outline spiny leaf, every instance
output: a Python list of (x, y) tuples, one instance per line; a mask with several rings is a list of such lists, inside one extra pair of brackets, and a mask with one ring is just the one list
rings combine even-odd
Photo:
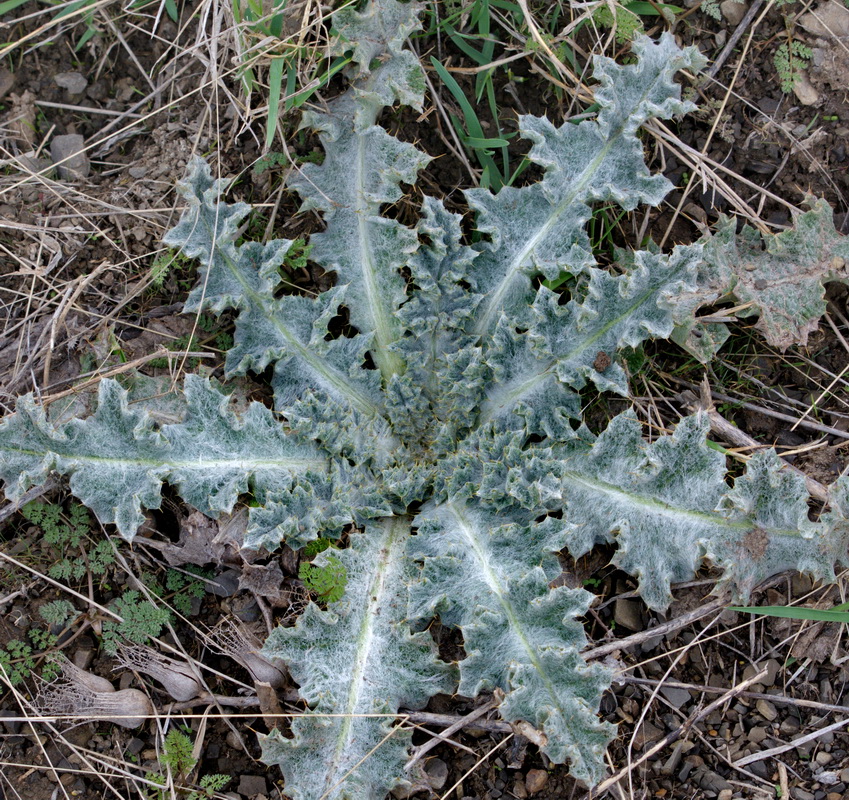
[(43, 482), (51, 468), (71, 476), (70, 490), (95, 512), (102, 523), (115, 523), (123, 536), (131, 540), (144, 520), (142, 509), (159, 508), (162, 481), (173, 480), (186, 500), (210, 515), (231, 511), (240, 493), (247, 491), (249, 479), (262, 502), (290, 488), (294, 475), (309, 470), (327, 470), (326, 460), (317, 450), (293, 441), (260, 403), (252, 403), (241, 420), (227, 408), (228, 398), (196, 375), (186, 377), (187, 416), (184, 422), (156, 430), (151, 416), (142, 409), (129, 407), (126, 393), (116, 381), (105, 379), (100, 384), (96, 412), (86, 420), (73, 419), (55, 431), (30, 396), (20, 399), (18, 412), (0, 425), (0, 476), (5, 480), (7, 494), (14, 498), (31, 486)]
[[(243, 493), (253, 496), (246, 547), (304, 546), (317, 537), (351, 542), (349, 548), (319, 555), (303, 572), (328, 578), (315, 584), (329, 608), (308, 607), (294, 627), (275, 630), (266, 647), (269, 657), (285, 659), (309, 709), (292, 723), (292, 740), (275, 731), (263, 741), (264, 759), (284, 769), (287, 794), (298, 800), (377, 800), (400, 781), (411, 737), (391, 720), (404, 708), (421, 708), (434, 693), (454, 691), (453, 669), (437, 659), (430, 635), (419, 627), (436, 614), (461, 630), (468, 656), (460, 664), (460, 692), (503, 691), (502, 716), (537, 727), (544, 752), (590, 782), (604, 775), (603, 750), (614, 732), (596, 716), (610, 674), (580, 657), (586, 641), (580, 619), (592, 598), (583, 590), (551, 587), (561, 576), (560, 550), (579, 555), (599, 543), (615, 544), (614, 564), (638, 578), (640, 595), (655, 609), (667, 607), (671, 581), (686, 579), (707, 559), (724, 570), (722, 579), (741, 600), (766, 576), (795, 567), (829, 580), (849, 541), (849, 480), (832, 486), (829, 510), (813, 522), (801, 479), (785, 471), (775, 453), (756, 455), (731, 486), (722, 455), (706, 445), (706, 420), (692, 417), (649, 445), (632, 415), (619, 416), (598, 436), (577, 424), (584, 386), (628, 396), (628, 375), (621, 351), (653, 338), (676, 336), (707, 359), (714, 345), (695, 342), (700, 329), (694, 311), (704, 303), (751, 290), (767, 332), (785, 330), (780, 315), (798, 313), (796, 337), (803, 337), (821, 308), (821, 281), (842, 277), (845, 246), (820, 206), (800, 218), (799, 229), (768, 240), (765, 253), (751, 231), (738, 241), (729, 227), (700, 245), (622, 254), (609, 272), (596, 268), (585, 227), (593, 202), (658, 204), (670, 186), (646, 167), (638, 126), (688, 110), (673, 79), (675, 71), (702, 63), (694, 49), (679, 51), (671, 37), (635, 40), (633, 65), (596, 59), (598, 117), (558, 128), (542, 118), (524, 117), (520, 124), (544, 178), (524, 188), (467, 193), (483, 242), (465, 245), (459, 218), (427, 199), (416, 230), (388, 218), (382, 206), (396, 202), (428, 158), (375, 124), (381, 109), (397, 103), (419, 106), (423, 89), (422, 68), (402, 44), (416, 25), (416, 5), (373, 0), (360, 11), (346, 9), (333, 16), (339, 36), (329, 50), (349, 67), (350, 89), (303, 119), (320, 133), (326, 159), (295, 174), (289, 184), (327, 225), (310, 239), (311, 257), (337, 274), (339, 284), (313, 298), (288, 295), (279, 274), (293, 243), (235, 244), (248, 206), (220, 202), (227, 185), (196, 159), (182, 188), (188, 207), (166, 241), (200, 262), (202, 272), (185, 310), (236, 313), (235, 340), (227, 355), (225, 378), (273, 367), (274, 412), (256, 402), (239, 414), (209, 380), (187, 379), (184, 405), (169, 406), (170, 424), (162, 424), (111, 381), (103, 381), (95, 414), (53, 425), (30, 396), (0, 426), (0, 474), (11, 498), (42, 482), (53, 468), (70, 475), (71, 490), (130, 539), (146, 508), (158, 506), (163, 480), (210, 516), (229, 510)], [(796, 273), (808, 258), (818, 261), (803, 308), (781, 306), (772, 282), (809, 287)], [(536, 278), (556, 278), (564, 269), (572, 274), (569, 297), (535, 287)], [(738, 275), (736, 262), (745, 255), (756, 268)], [(348, 582), (340, 598), (335, 582), (344, 569)], [(767, 285), (750, 287), (750, 271)], [(341, 314), (352, 323), (340, 336)]]
[(656, 45), (643, 36), (632, 47), (639, 56), (638, 63), (622, 67), (608, 58), (596, 57), (594, 75), (601, 81), (595, 96), (601, 108), (597, 120), (554, 127), (547, 119), (527, 116), (520, 119), (520, 132), (534, 142), (527, 158), (545, 168), (544, 180), (521, 189), (506, 187), (494, 196), (484, 190), (467, 190), (467, 201), (477, 211), (477, 228), (491, 238), (476, 263), (478, 289), (487, 296), (475, 327), (476, 333), (492, 332), (502, 312), (520, 319), (524, 308), (534, 300), (530, 277), (539, 273), (554, 280), (563, 269), (577, 274), (594, 263), (585, 224), (591, 215), (591, 202), (612, 201), (629, 210), (641, 202), (657, 206), (672, 187), (663, 176), (651, 176), (645, 164), (641, 142), (633, 133), (650, 117), (665, 118), (694, 109), (691, 103), (680, 100), (680, 87), (671, 80), (678, 69), (699, 69), (704, 60), (693, 47), (681, 51), (667, 32)]
[(585, 613), (592, 597), (584, 590), (549, 589), (549, 584), (561, 571), (554, 552), (562, 547), (563, 525), (551, 519), (541, 524), (508, 522), (510, 515), (495, 517), (476, 504), (450, 501), (424, 511), (415, 540), (416, 553), (424, 562), (422, 577), (411, 594), (411, 613), (425, 619), (438, 612), (444, 623), (462, 628), (467, 658), (460, 662), (460, 693), (471, 696), (497, 687), (508, 693), (501, 705), (502, 716), (511, 721), (524, 720), (541, 729), (548, 740), (542, 751), (558, 761), (569, 759), (573, 774), (587, 781), (597, 781), (602, 775), (602, 755), (613, 730), (596, 719), (596, 708), (610, 677), (600, 665), (586, 666), (577, 654), (587, 644), (582, 626), (575, 618)]
[(705, 238), (705, 260), (703, 281), (703, 303), (710, 304), (729, 291), (740, 304), (752, 303), (746, 315), (759, 315), (755, 328), (761, 331), (769, 344), (784, 350), (792, 344), (806, 345), (809, 333), (815, 330), (826, 309), (824, 284), (830, 281), (849, 283), (849, 240), (835, 230), (832, 210), (824, 200), (809, 199), (810, 210), (799, 215), (793, 228), (777, 234), (763, 235), (747, 224), (737, 236), (735, 220), (729, 219), (720, 220), (717, 232)]
[[(582, 556), (597, 542), (617, 542), (618, 548), (612, 562), (639, 579), (639, 593), (650, 607), (662, 610), (669, 606), (671, 583), (689, 579), (705, 557), (724, 570), (723, 580), (743, 602), (757, 583), (787, 568), (802, 569), (823, 580), (833, 580), (833, 564), (843, 560), (849, 528), (843, 515), (844, 504), (837, 505), (834, 512), (815, 523), (808, 520), (804, 479), (785, 469), (775, 453), (758, 453), (750, 460), (745, 474), (729, 490), (724, 481), (724, 455), (706, 445), (707, 421), (702, 415), (683, 419), (672, 436), (663, 436), (650, 446), (642, 438), (639, 423), (630, 415), (619, 415), (597, 439), (584, 429), (563, 452), (561, 479), (570, 531), (566, 543), (575, 558)], [(835, 488), (835, 502), (839, 502), (846, 491), (843, 484)]]
[(396, 518), (369, 525), (365, 534), (354, 535), (351, 549), (333, 553), (347, 571), (347, 585), (341, 600), (330, 603), (326, 612), (311, 603), (294, 628), (278, 628), (270, 635), (263, 652), (268, 658), (285, 660), (311, 710), (293, 721), (294, 740), (285, 739), (276, 732), (263, 740), (263, 760), (280, 764), (287, 778), (287, 792), (296, 800), (356, 800), (381, 797), (399, 781), (410, 740), (410, 731), (391, 727), (392, 717), (399, 707), (421, 708), (434, 693), (452, 690), (451, 667), (436, 660), (432, 639), (427, 633), (410, 634), (407, 621), (407, 594), (411, 565), (406, 553), (410, 537), (410, 519)]

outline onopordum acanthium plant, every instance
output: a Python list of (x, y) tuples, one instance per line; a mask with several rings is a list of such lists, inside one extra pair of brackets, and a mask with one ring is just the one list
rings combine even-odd
[[(543, 117), (522, 116), (519, 126), (544, 177), (522, 188), (465, 191), (481, 240), (465, 244), (459, 217), (426, 197), (414, 229), (382, 214), (430, 158), (376, 124), (382, 109), (399, 103), (420, 108), (425, 84), (419, 62), (403, 45), (417, 25), (416, 5), (375, 0), (362, 11), (337, 11), (332, 55), (351, 55), (350, 88), (319, 111), (306, 111), (302, 124), (319, 132), (326, 157), (294, 172), (288, 185), (326, 224), (310, 241), (312, 259), (337, 275), (336, 286), (314, 297), (277, 295), (290, 241), (234, 244), (249, 207), (220, 201), (227, 184), (196, 158), (180, 188), (189, 206), (164, 242), (200, 263), (200, 280), (185, 304), (186, 313), (236, 314), (234, 342), (226, 356), (225, 377), (273, 369), (274, 411), (256, 402), (237, 415), (218, 383), (188, 375), (183, 420), (160, 425), (112, 380), (101, 381), (95, 413), (54, 426), (31, 396), (20, 399), (16, 413), (0, 425), (0, 475), (12, 500), (55, 470), (70, 476), (70, 491), (130, 540), (167, 482), (193, 507), (213, 517), (231, 511), (242, 493), (252, 496), (245, 548), (299, 547), (352, 530), (349, 547), (317, 555), (314, 565), (342, 564), (346, 581), (341, 597), (308, 606), (294, 627), (274, 630), (263, 653), (286, 664), (308, 709), (292, 721), (292, 739), (275, 730), (263, 740), (263, 759), (282, 767), (287, 794), (296, 800), (380, 798), (404, 777), (411, 734), (393, 722), (400, 709), (419, 709), (439, 692), (472, 696), (499, 689), (501, 717), (533, 726), (543, 752), (590, 784), (604, 776), (603, 753), (615, 730), (596, 715), (610, 672), (580, 656), (587, 642), (580, 620), (593, 596), (553, 582), (561, 575), (560, 551), (579, 557), (599, 543), (616, 544), (615, 565), (638, 578), (639, 594), (652, 609), (668, 607), (671, 582), (689, 579), (706, 558), (723, 571), (720, 584), (742, 601), (759, 581), (784, 569), (799, 569), (828, 581), (847, 546), (847, 483), (839, 480), (819, 521), (810, 520), (804, 483), (770, 450), (753, 455), (743, 476), (727, 483), (724, 455), (706, 444), (707, 422), (701, 415), (683, 418), (672, 433), (648, 444), (633, 413), (622, 414), (597, 436), (581, 423), (580, 391), (586, 386), (628, 397), (628, 377), (620, 352), (650, 339), (673, 338), (705, 360), (723, 342), (723, 326), (695, 319), (700, 305), (742, 296), (769, 340), (804, 340), (824, 310), (823, 280), (843, 280), (849, 251), (822, 203), (799, 216), (796, 229), (768, 238), (726, 223), (717, 235), (691, 245), (622, 253), (615, 272), (597, 267), (585, 228), (595, 202), (658, 205), (672, 186), (648, 170), (637, 131), (646, 122), (690, 111), (673, 76), (702, 66), (695, 48), (680, 49), (669, 35), (634, 40), (632, 65), (595, 59), (596, 118), (556, 126)], [(456, 665), (439, 660), (426, 624), (434, 617), (461, 630), (467, 656)], [(575, 277), (568, 296), (537, 286), (565, 271)], [(356, 334), (336, 336), (330, 324), (344, 308)]]

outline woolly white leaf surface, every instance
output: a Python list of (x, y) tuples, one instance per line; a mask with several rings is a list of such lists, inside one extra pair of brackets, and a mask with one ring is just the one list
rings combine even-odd
[(577, 125), (567, 122), (557, 129), (545, 118), (521, 117), (520, 132), (534, 142), (527, 158), (545, 168), (545, 176), (541, 182), (520, 189), (506, 187), (496, 195), (480, 189), (465, 192), (470, 205), (478, 212), (478, 229), (491, 236), (491, 244), (485, 246), (476, 266), (479, 289), (487, 295), (474, 329), (480, 334), (493, 329), (502, 313), (521, 318), (524, 307), (534, 301), (530, 278), (537, 273), (555, 279), (562, 270), (578, 273), (594, 263), (585, 224), (591, 215), (591, 202), (610, 200), (629, 210), (641, 203), (657, 205), (672, 187), (663, 176), (651, 176), (644, 162), (642, 144), (634, 134), (637, 128), (650, 117), (666, 118), (694, 109), (691, 103), (680, 100), (680, 88), (671, 80), (678, 69), (699, 69), (704, 61), (695, 48), (679, 49), (670, 33), (664, 33), (657, 45), (644, 38), (635, 41), (633, 49), (639, 57), (638, 63), (622, 67), (606, 57), (595, 57), (595, 76), (601, 83), (595, 93), (601, 107), (597, 120), (586, 120)]
[(175, 482), (186, 500), (212, 516), (232, 510), (239, 494), (248, 490), (249, 479), (262, 502), (290, 489), (295, 475), (311, 470), (318, 472), (328, 470), (327, 458), (315, 448), (290, 439), (270, 411), (258, 403), (251, 404), (241, 420), (227, 408), (228, 398), (196, 375), (186, 377), (187, 416), (182, 423), (158, 430), (145, 410), (128, 407), (126, 392), (113, 379), (101, 381), (96, 412), (86, 420), (72, 419), (55, 431), (29, 396), (19, 401), (19, 413), (0, 424), (0, 476), (6, 483), (6, 493), (14, 499), (31, 486), (43, 482), (51, 468), (70, 475), (70, 490), (95, 512), (102, 523), (114, 523), (125, 538), (131, 539), (144, 520), (142, 509), (159, 507), (162, 481)]
[(293, 721), (294, 740), (285, 739), (276, 732), (263, 740), (263, 759), (281, 764), (287, 779), (287, 792), (296, 800), (357, 800), (382, 796), (399, 781), (411, 733), (392, 726), (392, 716), (398, 707), (421, 708), (434, 693), (452, 691), (451, 667), (437, 660), (432, 639), (428, 633), (411, 634), (407, 620), (407, 593), (411, 564), (406, 552), (410, 538), (410, 519), (400, 517), (366, 526), (366, 533), (354, 536), (351, 548), (334, 554), (347, 568), (347, 584), (344, 597), (324, 612), (311, 603), (293, 628), (278, 628), (270, 635), (263, 652), (268, 658), (284, 660), (311, 710)]
[(425, 562), (420, 582), (412, 589), (411, 606), (414, 615), (426, 618), (438, 612), (443, 622), (462, 627), (467, 656), (461, 663), (460, 693), (471, 697), (486, 689), (500, 688), (508, 694), (501, 706), (502, 716), (511, 721), (526, 720), (543, 731), (548, 741), (543, 750), (555, 761), (569, 760), (575, 776), (594, 782), (602, 776), (602, 756), (613, 730), (597, 720), (595, 711), (610, 677), (604, 668), (583, 664), (578, 653), (587, 644), (582, 626), (575, 618), (585, 613), (593, 597), (583, 590), (549, 589), (549, 584), (559, 573), (559, 564), (553, 553), (563, 547), (563, 525), (553, 520), (538, 524), (520, 524), (489, 513), (476, 505), (449, 501), (423, 511), (415, 541), (416, 553)]
[[(418, 106), (424, 86), (420, 65), (402, 44), (417, 25), (415, 4), (373, 0), (360, 11), (345, 9), (334, 16), (333, 56), (350, 56), (348, 91), (303, 118), (320, 136), (326, 159), (293, 172), (290, 185), (323, 219), (325, 229), (311, 237), (312, 257), (338, 277), (337, 286), (312, 298), (282, 294), (280, 270), (291, 242), (235, 244), (249, 207), (220, 200), (228, 185), (195, 159), (181, 188), (189, 207), (165, 240), (200, 262), (200, 277), (185, 310), (235, 313), (235, 337), (225, 363), (226, 378), (273, 367), (274, 412), (255, 402), (239, 415), (210, 381), (187, 379), (183, 420), (160, 427), (112, 381), (103, 381), (95, 414), (52, 425), (30, 396), (0, 426), (0, 475), (13, 499), (55, 470), (68, 474), (72, 491), (129, 539), (168, 480), (188, 503), (212, 516), (231, 509), (241, 493), (253, 493), (246, 546), (272, 550), (283, 540), (296, 549), (319, 535), (350, 540), (350, 548), (334, 552), (349, 574), (345, 595), (324, 611), (312, 604), (294, 626), (273, 633), (266, 652), (287, 662), (309, 710), (293, 722), (291, 741), (277, 732), (264, 740), (264, 759), (283, 766), (287, 793), (298, 800), (379, 798), (400, 780), (410, 735), (392, 724), (392, 714), (457, 688), (427, 633), (409, 626), (438, 614), (445, 625), (460, 627), (468, 656), (461, 662), (459, 691), (471, 695), (496, 688), (505, 692), (501, 715), (537, 727), (549, 757), (590, 782), (601, 778), (612, 729), (596, 716), (609, 674), (584, 663), (582, 617), (592, 597), (584, 591), (550, 587), (561, 576), (557, 550), (580, 555), (599, 543), (616, 544), (615, 564), (638, 578), (640, 594), (653, 609), (668, 606), (671, 582), (687, 579), (707, 559), (724, 569), (722, 580), (743, 600), (762, 578), (793, 567), (827, 580), (846, 555), (849, 482), (833, 485), (829, 511), (812, 522), (803, 485), (773, 454), (757, 454), (732, 486), (721, 454), (707, 447), (705, 420), (685, 418), (672, 433), (647, 444), (634, 417), (620, 415), (598, 436), (577, 425), (584, 386), (628, 396), (628, 373), (620, 351), (671, 335), (708, 359), (723, 329), (699, 329), (694, 311), (732, 291), (742, 300), (752, 281), (733, 271), (744, 253), (770, 292), (753, 296), (767, 336), (786, 327), (779, 317), (799, 313), (798, 339), (820, 310), (822, 280), (839, 277), (846, 240), (829, 227), (821, 207), (800, 218), (800, 227), (768, 241), (765, 252), (750, 232), (737, 239), (729, 227), (701, 245), (620, 254), (610, 272), (596, 268), (584, 226), (595, 202), (659, 204), (670, 186), (647, 168), (637, 130), (645, 121), (687, 111), (673, 74), (702, 63), (695, 50), (679, 50), (667, 34), (656, 44), (637, 38), (632, 65), (596, 59), (598, 115), (577, 125), (524, 116), (520, 125), (544, 177), (526, 187), (466, 193), (484, 241), (468, 246), (458, 216), (426, 197), (418, 227), (409, 229), (381, 213), (415, 177), (428, 158), (376, 124), (380, 110), (397, 102)], [(554, 278), (568, 272), (569, 297), (534, 287), (536, 278)], [(781, 305), (780, 285), (805, 284), (802, 305)], [(818, 263), (810, 288), (795, 271), (810, 258)], [(355, 333), (342, 336), (334, 319), (346, 313)]]
[(745, 314), (759, 316), (755, 326), (770, 344), (783, 350), (795, 343), (806, 344), (809, 334), (816, 329), (826, 309), (825, 282), (849, 283), (849, 241), (835, 230), (832, 210), (824, 200), (808, 199), (809, 210), (799, 215), (793, 228), (777, 234), (764, 235), (747, 225), (737, 236), (735, 219), (721, 220), (716, 233), (705, 238), (705, 259), (701, 301), (709, 305), (729, 290), (740, 304), (751, 304)]

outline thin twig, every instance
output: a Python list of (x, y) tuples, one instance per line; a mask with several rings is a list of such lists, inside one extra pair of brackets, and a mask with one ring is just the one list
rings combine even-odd
[[(740, 698), (756, 700), (764, 699), (779, 705), (787, 705), (812, 709), (817, 711), (849, 714), (849, 706), (831, 704), (780, 695), (776, 695), (759, 692), (744, 691), (739, 694)], [(674, 688), (708, 694), (717, 694), (725, 692), (724, 688), (668, 680), (662, 682), (655, 679), (624, 676), (616, 680), (623, 683), (639, 685), (654, 686), (662, 683), (665, 687)]]
[(791, 741), (770, 749), (753, 753), (738, 760), (733, 762), (734, 766), (741, 767), (751, 763), (775, 756), (793, 749), (818, 738), (826, 734), (837, 730), (849, 724), (849, 719), (844, 719)]
[[(722, 401), (733, 403), (739, 407), (756, 412), (787, 422), (793, 423), (797, 422), (797, 418), (783, 413), (770, 410), (754, 404), (742, 401), (737, 398), (711, 390), (711, 398)], [(799, 423), (801, 427), (849, 440), (849, 433), (832, 427), (804, 420)], [(700, 391), (700, 387), (696, 384), (668, 374), (664, 373), (662, 377), (694, 391)]]
[(716, 598), (694, 610), (654, 627), (614, 641), (584, 651), (582, 655), (587, 660), (602, 658), (618, 650), (623, 650), (658, 636), (665, 635), (685, 627), (725, 607), (728, 598)]
[(755, 0), (749, 8), (747, 12), (728, 40), (723, 50), (711, 66), (706, 73), (708, 77), (714, 78), (734, 49), (739, 40), (757, 14), (764, 0)]
[[(476, 720), (495, 708), (499, 705), (500, 700), (496, 697), (468, 714), (450, 723), (442, 732), (439, 738), (434, 738), (417, 748), (403, 768), (407, 771), (428, 752), (440, 743), (440, 738), (447, 737), (459, 730), (470, 725)], [(414, 720), (412, 713), (409, 720), (425, 724), (429, 722)], [(509, 724), (503, 723), (506, 727), (508, 733), (511, 729)], [(439, 724), (437, 720), (433, 720), (429, 724)], [(431, 715), (441, 717), (444, 715)]]
[(34, 104), (38, 106), (73, 111), (78, 113), (95, 114), (111, 116), (121, 116), (131, 118), (142, 118), (142, 114), (137, 114), (114, 110), (94, 107), (52, 102), (40, 100), (35, 100)]

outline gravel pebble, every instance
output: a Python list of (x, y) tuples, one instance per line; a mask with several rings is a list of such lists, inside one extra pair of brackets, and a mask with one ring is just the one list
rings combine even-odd
[(64, 72), (54, 75), (53, 80), (59, 86), (66, 89), (72, 95), (79, 95), (83, 93), (88, 86), (88, 82), (84, 76), (78, 72)]
[(766, 729), (760, 726), (758, 726), (751, 729), (748, 734), (748, 740), (754, 744), (758, 744), (764, 740), (768, 736)]
[(239, 781), (238, 790), (239, 794), (248, 797), (252, 797), (260, 794), (264, 794), (267, 790), (267, 786), (265, 777), (260, 775), (242, 775)]
[(778, 717), (778, 712), (774, 704), (769, 701), (763, 699), (759, 699), (756, 704), (756, 708), (763, 718), (770, 722), (774, 721)]
[(528, 793), (532, 795), (542, 790), (548, 782), (549, 775), (545, 770), (533, 769), (526, 774), (525, 781), (525, 786)]
[(434, 758), (429, 760), (425, 766), (425, 771), (428, 783), (434, 791), (438, 791), (443, 788), (447, 780), (449, 772), (448, 765), (442, 759)]
[(83, 137), (78, 134), (68, 134), (54, 137), (50, 145), (50, 152), (53, 163), (57, 165), (59, 177), (64, 180), (72, 180), (86, 177), (90, 170), (90, 161), (83, 151), (85, 145)]
[(0, 98), (6, 95), (14, 86), (15, 82), (15, 75), (7, 69), (4, 68), (0, 70)]
[(691, 700), (690, 692), (684, 689), (669, 687), (661, 687), (660, 692), (671, 704), (677, 708), (680, 708)]
[(720, 4), (720, 12), (730, 26), (736, 27), (742, 20), (747, 10), (747, 4), (738, 0), (724, 0)]
[(664, 732), (659, 728), (646, 720), (640, 727), (634, 736), (634, 746), (638, 751), (643, 749), (647, 745), (658, 741), (664, 736)]

